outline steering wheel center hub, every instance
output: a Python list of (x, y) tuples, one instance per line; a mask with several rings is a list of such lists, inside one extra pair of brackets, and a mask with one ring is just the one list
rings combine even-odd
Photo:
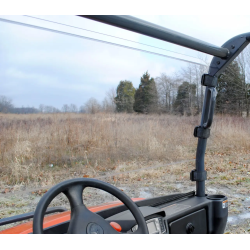
[(101, 226), (95, 223), (89, 223), (87, 227), (87, 234), (103, 234), (104, 232), (104, 231)]

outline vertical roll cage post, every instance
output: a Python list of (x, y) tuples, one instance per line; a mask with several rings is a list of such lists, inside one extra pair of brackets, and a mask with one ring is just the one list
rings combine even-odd
[(205, 170), (204, 162), (207, 139), (210, 134), (210, 128), (212, 124), (216, 98), (216, 89), (218, 77), (226, 68), (244, 49), (250, 43), (250, 33), (245, 33), (234, 37), (229, 40), (220, 47), (208, 43), (186, 35), (163, 27), (131, 16), (104, 15), (106, 16), (98, 15), (79, 15), (82, 17), (97, 21), (121, 28), (168, 42), (172, 43), (202, 52), (208, 54), (213, 55), (214, 57), (211, 62), (208, 74), (204, 74), (201, 80), (201, 84), (206, 87), (203, 105), (201, 120), (200, 126), (195, 127), (194, 132), (194, 136), (198, 138), (196, 157), (196, 169), (191, 171), (190, 178), (192, 181), (196, 181), (196, 196), (201, 197), (205, 197), (205, 181), (207, 178), (207, 173)]
[(211, 61), (208, 74), (204, 74), (201, 80), (201, 84), (206, 87), (203, 105), (201, 120), (200, 126), (197, 126), (194, 130), (194, 136), (198, 137), (198, 141), (196, 155), (196, 169), (190, 172), (190, 178), (192, 181), (196, 181), (196, 195), (199, 197), (205, 197), (205, 181), (207, 178), (207, 173), (205, 170), (204, 162), (207, 140), (210, 134), (210, 128), (212, 124), (217, 92), (216, 91), (217, 81), (219, 76), (226, 68), (244, 49), (248, 45), (250, 41), (250, 33), (245, 33), (240, 35), (239, 35), (232, 38), (222, 45), (222, 48), (228, 49), (228, 53), (226, 57), (221, 57), (215, 56)]

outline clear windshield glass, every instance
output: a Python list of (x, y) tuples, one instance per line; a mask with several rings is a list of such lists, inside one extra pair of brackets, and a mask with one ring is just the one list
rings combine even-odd
[[(148, 198), (176, 193), (184, 193), (195, 190), (195, 183), (190, 181), (190, 171), (195, 168), (195, 160), (197, 139), (193, 137), (193, 128), (199, 124), (204, 92), (200, 84), (201, 75), (207, 72), (210, 58), (176, 46), (115, 28), (76, 17), (42, 17), (58, 24), (21, 16), (12, 17), (8, 16), (2, 18), (39, 26), (133, 48), (127, 49), (102, 42), (61, 34), (5, 22), (0, 22), (0, 79), (0, 219), (33, 211), (41, 197), (49, 188), (64, 180), (81, 177), (98, 179), (116, 186), (132, 198)], [(248, 154), (250, 148), (249, 93), (249, 50), (234, 62), (224, 78), (218, 81), (217, 112), (207, 147), (206, 168), (208, 172), (207, 191), (211, 194), (226, 194), (230, 199), (232, 209), (229, 219), (229, 229), (234, 233), (232, 225), (238, 223), (240, 228), (246, 228), (241, 224), (249, 206), (250, 169)], [(87, 188), (84, 193), (84, 201), (89, 207), (117, 200), (103, 191)], [(69, 203), (64, 195), (59, 195), (49, 206), (63, 206), (69, 209)], [(84, 28), (84, 30), (59, 25), (58, 23)], [(1, 230), (14, 225), (0, 226)], [(133, 49), (146, 50), (153, 53), (147, 53)], [(190, 65), (187, 60), (196, 63)], [(174, 60), (165, 56), (179, 59)]]

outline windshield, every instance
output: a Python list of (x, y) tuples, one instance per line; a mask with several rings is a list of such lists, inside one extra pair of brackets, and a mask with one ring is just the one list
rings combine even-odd
[[(132, 198), (148, 198), (177, 193), (186, 193), (195, 190), (195, 182), (190, 182), (190, 173), (195, 167), (197, 139), (193, 135), (194, 127), (199, 124), (204, 94), (204, 90), (200, 83), (201, 75), (207, 73), (211, 57), (154, 39), (82, 18), (71, 16), (40, 16), (35, 18), (28, 16), (4, 16), (0, 24), (0, 75), (1, 79), (0, 94), (0, 218), (34, 211), (39, 200), (48, 189), (64, 180), (81, 177), (98, 179), (116, 186)], [(250, 126), (249, 113), (250, 103), (249, 72), (250, 66), (248, 47), (218, 81), (216, 114), (208, 143), (205, 160), (208, 177), (206, 184), (206, 192), (213, 194), (221, 193), (229, 197), (231, 209), (226, 232), (246, 232), (245, 218), (250, 218), (249, 210), (250, 166), (249, 160), (250, 138)], [(88, 187), (84, 192), (84, 202), (89, 206), (99, 205), (107, 202), (116, 201), (116, 198), (103, 191)], [(62, 193), (49, 206), (62, 206), (70, 210), (69, 203)], [(155, 17), (155, 21), (161, 24), (174, 22), (176, 17)], [(44, 28), (43, 30), (29, 26), (21, 26), (19, 22)], [(191, 18), (186, 20), (190, 25), (197, 21)], [(14, 225), (0, 226), (0, 231)], [(221, 36), (221, 44), (228, 38)], [(232, 36), (241, 32), (232, 30)], [(149, 21), (153, 17), (143, 17)], [(46, 29), (61, 31), (56, 33)], [(192, 36), (199, 37), (198, 33)]]

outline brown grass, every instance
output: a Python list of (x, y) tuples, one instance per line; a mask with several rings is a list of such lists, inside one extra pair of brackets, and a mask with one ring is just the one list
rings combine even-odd
[[(166, 163), (181, 160), (195, 158), (195, 154), (197, 139), (193, 137), (193, 128), (199, 124), (199, 117), (183, 117), (164, 115), (107, 114), (98, 114), (94, 115), (84, 114), (46, 114), (20, 115), (0, 114), (0, 176), (1, 186), (10, 185), (27, 185), (31, 183), (44, 184), (51, 184), (59, 180), (68, 178), (72, 176), (95, 176), (103, 172), (121, 169), (121, 172), (129, 166), (133, 169), (140, 168), (140, 165), (147, 165), (153, 162)], [(245, 118), (229, 117), (222, 117), (216, 116), (207, 147), (207, 156), (211, 157), (207, 167), (212, 169), (212, 160), (214, 156), (237, 154), (248, 154), (250, 147), (250, 120)], [(218, 169), (212, 171), (226, 173), (226, 165), (221, 164)], [(175, 174), (181, 173), (182, 169), (175, 168)], [(135, 175), (133, 178), (140, 178)], [(120, 167), (125, 164), (124, 168)]]

